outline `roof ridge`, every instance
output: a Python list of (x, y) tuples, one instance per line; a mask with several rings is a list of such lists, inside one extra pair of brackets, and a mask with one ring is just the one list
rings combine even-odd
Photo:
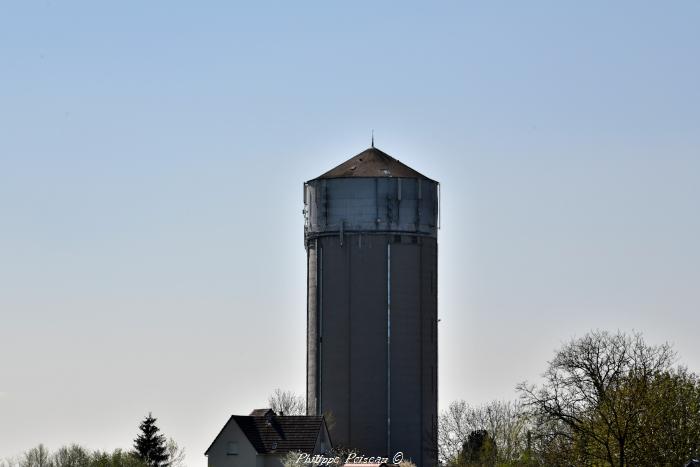
[(382, 150), (375, 147), (370, 147), (321, 175), (316, 179), (349, 178), (363, 177), (370, 178), (389, 177), (430, 179)]

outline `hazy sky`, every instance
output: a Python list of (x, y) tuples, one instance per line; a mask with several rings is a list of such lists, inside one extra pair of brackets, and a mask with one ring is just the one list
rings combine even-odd
[(265, 406), (266, 396), (276, 387), (305, 391), (305, 253), (303, 245), (302, 184), (366, 148), (374, 127), (377, 146), (442, 184), (442, 229), (439, 235), (439, 392), (441, 409), (458, 397), (474, 403), (515, 396), (514, 386), (523, 379), (536, 380), (560, 343), (594, 328), (643, 331), (649, 342), (673, 341), (684, 364), (699, 372), (700, 280), (700, 2), (316, 2), (99, 2), (87, 1), (6, 1), (0, 7), (0, 457), (16, 455), (42, 441), (51, 449), (72, 441), (99, 449), (129, 448), (141, 417), (152, 410), (164, 432), (186, 447), (190, 465), (204, 466), (204, 451), (229, 416)]

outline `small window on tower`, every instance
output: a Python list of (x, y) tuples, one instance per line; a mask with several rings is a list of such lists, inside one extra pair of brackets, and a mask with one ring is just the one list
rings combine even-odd
[(237, 455), (238, 453), (238, 443), (234, 442), (229, 442), (228, 444), (227, 455)]

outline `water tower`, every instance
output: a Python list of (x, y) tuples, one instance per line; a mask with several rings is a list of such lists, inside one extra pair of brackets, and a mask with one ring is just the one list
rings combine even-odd
[(331, 438), (334, 444), (358, 449), (363, 455), (389, 455), (401, 451), (421, 467), (431, 467), (437, 464), (437, 274), (438, 184), (373, 146), (304, 185), (305, 243), (307, 254), (307, 408), (308, 414), (332, 414)]

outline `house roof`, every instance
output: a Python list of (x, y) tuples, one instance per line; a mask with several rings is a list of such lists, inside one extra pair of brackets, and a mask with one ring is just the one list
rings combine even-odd
[(318, 179), (346, 178), (357, 177), (390, 177), (415, 178), (428, 179), (425, 176), (382, 151), (374, 147), (371, 147), (351, 158), (339, 165), (318, 177)]
[[(232, 415), (224, 427), (228, 425), (231, 421), (235, 421), (258, 453), (262, 454), (273, 453), (284, 453), (290, 451), (299, 451), (312, 454), (324, 422), (323, 416), (276, 416), (272, 411), (273, 417), (266, 416), (265, 414), (260, 416), (246, 416)], [(211, 448), (221, 435), (223, 428), (204, 454), (207, 455)]]

